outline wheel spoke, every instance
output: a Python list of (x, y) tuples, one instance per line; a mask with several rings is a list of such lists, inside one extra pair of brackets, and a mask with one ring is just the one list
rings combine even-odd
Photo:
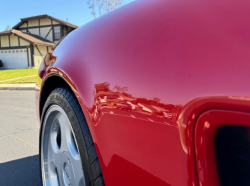
[(58, 106), (53, 106), (49, 112), (48, 110), (48, 115), (45, 119), (45, 126), (43, 131), (42, 146), (42, 151), (43, 155), (42, 158), (43, 168), (42, 170), (44, 175), (45, 175), (43, 179), (45, 186), (72, 185), (81, 186), (86, 186), (83, 172), (81, 159), (79, 153), (72, 128), (69, 120), (65, 112)]
[(71, 163), (73, 168), (74, 166), (74, 185), (78, 186), (78, 185), (80, 186), (81, 185), (85, 186), (85, 184), (83, 172), (81, 161), (79, 156), (77, 157), (72, 157), (71, 155)]
[(59, 113), (57, 117), (60, 127), (61, 131), (61, 141), (60, 150), (61, 154), (63, 152), (68, 152), (69, 150), (69, 145), (71, 130), (70, 128), (68, 119), (60, 113)]
[(50, 142), (48, 145), (48, 157), (47, 161), (48, 169), (47, 168), (48, 173), (47, 175), (49, 178), (51, 185), (55, 186), (59, 185), (59, 181), (58, 183), (59, 178), (58, 176), (60, 175), (58, 171), (60, 170), (60, 156), (59, 152), (55, 152), (55, 150), (53, 146), (51, 145), (54, 144)]
[(60, 169), (60, 154), (59, 152), (55, 152), (54, 147), (53, 149), (51, 142), (49, 146), (48, 145), (49, 151), (48, 149), (49, 155), (49, 162), (47, 163), (54, 162), (55, 165), (57, 169)]

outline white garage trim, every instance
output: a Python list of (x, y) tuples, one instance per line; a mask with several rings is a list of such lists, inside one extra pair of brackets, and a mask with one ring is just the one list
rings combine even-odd
[(29, 65), (29, 53), (28, 48), (11, 48), (7, 49), (0, 49), (0, 58), (2, 61), (5, 69), (6, 68), (27, 68)]

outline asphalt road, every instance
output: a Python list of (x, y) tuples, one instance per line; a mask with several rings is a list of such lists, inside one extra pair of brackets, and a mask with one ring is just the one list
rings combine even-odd
[(39, 136), (39, 125), (38, 120), (36, 116), (35, 105), (35, 91), (0, 91), (0, 185), (9, 186), (40, 186), (41, 184), (39, 173), (39, 155), (38, 157), (39, 149), (39, 142), (38, 144)]

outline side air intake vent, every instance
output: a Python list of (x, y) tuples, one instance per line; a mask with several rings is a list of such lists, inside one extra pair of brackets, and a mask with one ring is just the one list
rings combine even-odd
[(248, 128), (239, 126), (225, 126), (220, 128), (216, 134), (215, 139), (216, 155), (219, 177), (221, 186), (250, 186), (250, 148), (249, 135)]

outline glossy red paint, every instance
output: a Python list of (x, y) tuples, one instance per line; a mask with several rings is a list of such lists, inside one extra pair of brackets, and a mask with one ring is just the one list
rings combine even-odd
[[(63, 78), (71, 87), (77, 97), (85, 115), (97, 150), (106, 186), (128, 185), (189, 186), (206, 185), (219, 183), (215, 172), (207, 176), (211, 179), (208, 183), (203, 173), (210, 170), (208, 163), (215, 163), (211, 157), (204, 157), (204, 153), (196, 154), (195, 148), (203, 150), (208, 147), (194, 142), (203, 132), (196, 133), (196, 123), (200, 115), (207, 111), (217, 109), (235, 112), (250, 112), (250, 106), (249, 98), (250, 90), (248, 81), (250, 66), (250, 26), (249, 22), (250, 12), (250, 1), (228, 1), (222, 0), (205, 2), (201, 1), (157, 1), (146, 0), (134, 2), (110, 13), (72, 32), (59, 44), (48, 59), (56, 59), (44, 68), (42, 89), (44, 83), (49, 81), (49, 77), (57, 75)], [(196, 162), (197, 154), (198, 168)]]

